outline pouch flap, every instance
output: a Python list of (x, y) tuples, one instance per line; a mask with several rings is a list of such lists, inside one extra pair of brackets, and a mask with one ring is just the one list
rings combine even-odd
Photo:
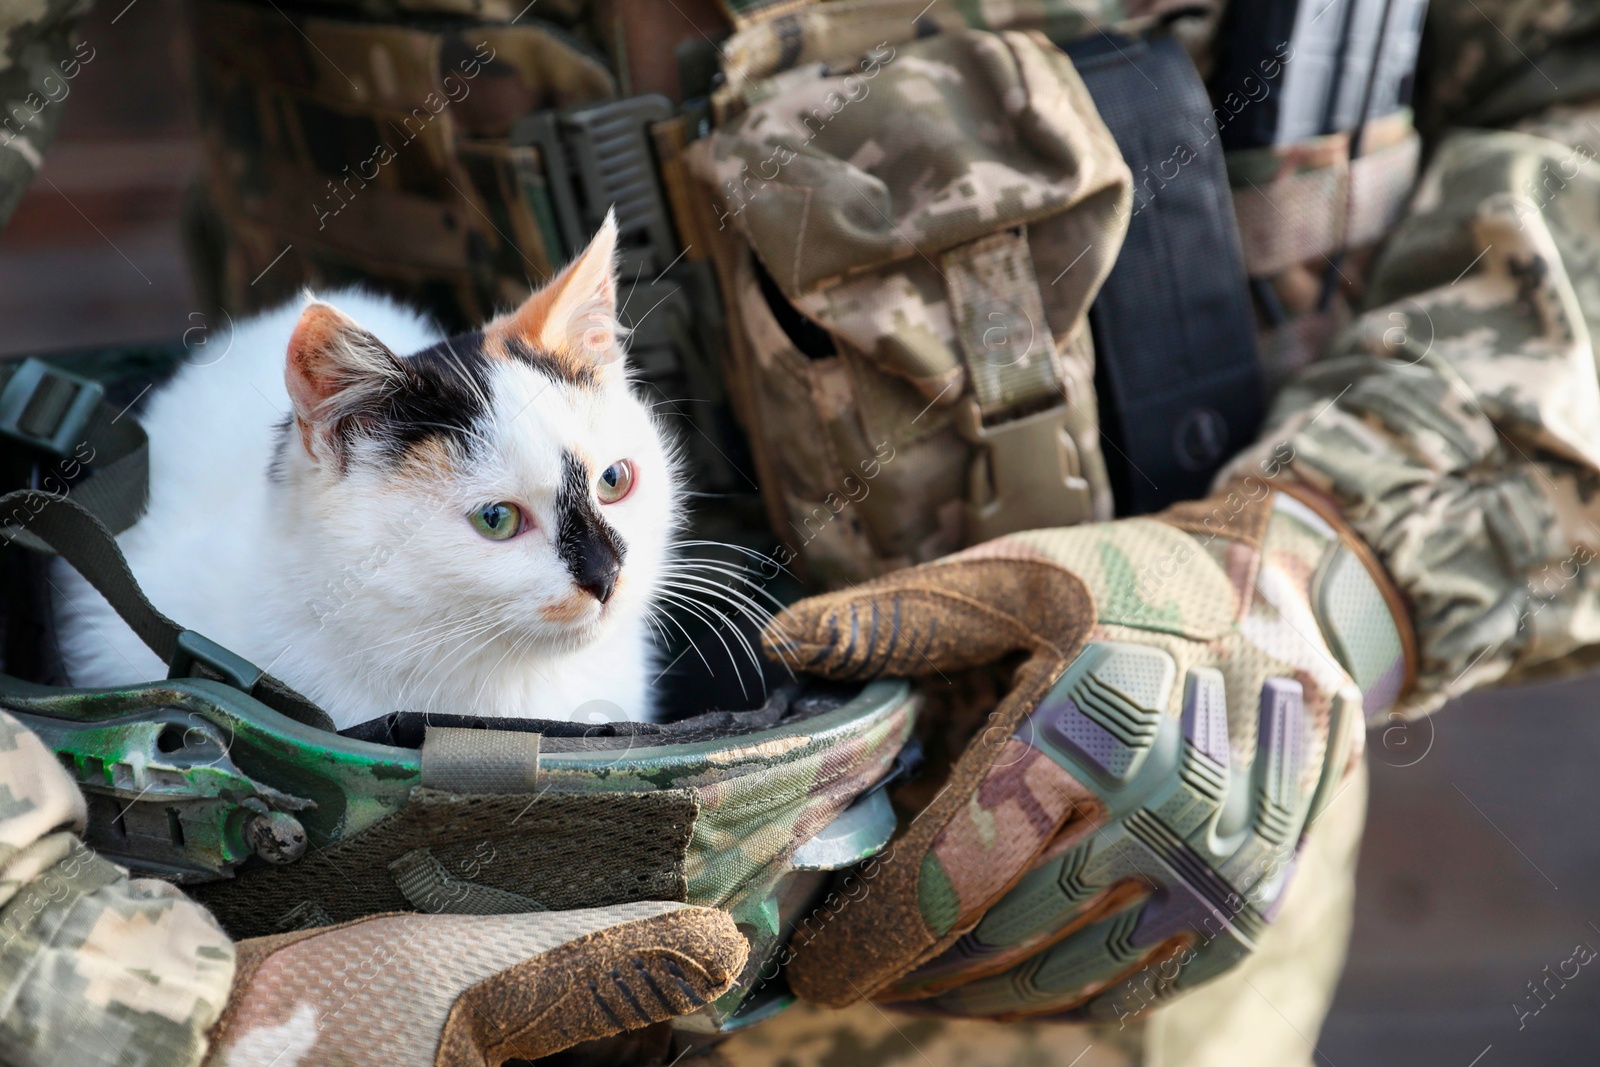
[[(781, 291), (793, 302), (841, 280), (904, 260), (923, 259), (998, 231), (1037, 222), (1079, 207), (1099, 214), (1098, 239), (1077, 268), (1092, 278), (1110, 268), (1126, 225), (1130, 174), (1069, 59), (1039, 34), (962, 30), (896, 46), (880, 45), (851, 67), (835, 72), (822, 65), (787, 72), (771, 81), (768, 94), (713, 137), (712, 177), (727, 219), (738, 222)], [(806, 311), (827, 318), (825, 309), (807, 306)]]

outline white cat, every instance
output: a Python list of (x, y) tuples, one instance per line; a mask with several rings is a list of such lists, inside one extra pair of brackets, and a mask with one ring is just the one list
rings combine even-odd
[[(186, 367), (151, 400), (142, 419), (150, 436), (151, 485), (148, 512), (118, 539), (142, 588), (160, 611), (278, 676), (324, 708), (340, 729), (397, 710), (566, 719), (650, 718), (653, 669), (647, 618), (672, 568), (667, 554), (682, 512), (676, 463), (650, 408), (630, 391), (616, 318), (615, 223), (610, 217), (586, 251), (550, 284), (478, 332), (446, 340), (419, 316), (383, 298), (351, 290), (266, 314), (236, 328), (228, 354), (211, 365)], [(52, 569), (61, 650), (71, 682), (94, 687), (162, 677), (167, 671), (76, 572), (58, 561)]]

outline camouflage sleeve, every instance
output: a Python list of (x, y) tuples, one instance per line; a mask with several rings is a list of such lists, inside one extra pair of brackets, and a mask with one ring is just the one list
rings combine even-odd
[(206, 911), (166, 882), (128, 879), (126, 871), (91, 853), (76, 836), (87, 814), (82, 796), (39, 738), (0, 710), (0, 1063), (14, 1067), (70, 1064), (85, 1067), (135, 1062), (163, 1067), (197, 1064), (205, 1050), (205, 1035), (225, 1005), (234, 972), (235, 948)]
[(0, 4), (0, 113), (0, 228), (6, 223), (34, 176), (59, 123), (72, 78), (93, 55), (93, 47), (76, 41), (74, 29), (79, 16), (89, 7), (88, 0), (39, 0), (28, 3)]
[(1564, 672), (1600, 662), (1600, 569), (1589, 566), (1600, 549), (1600, 394), (1595, 343), (1600, 326), (1600, 111), (1562, 106), (1507, 130), (1457, 132), (1442, 140), (1403, 221), (1374, 268), (1366, 311), (1333, 345), (1329, 354), (1280, 394), (1262, 441), (1230, 467), (1231, 476), (1291, 474), (1331, 494), (1378, 553), (1410, 602), (1421, 653), (1420, 675), (1405, 711), (1420, 715), (1460, 692), (1489, 683)]

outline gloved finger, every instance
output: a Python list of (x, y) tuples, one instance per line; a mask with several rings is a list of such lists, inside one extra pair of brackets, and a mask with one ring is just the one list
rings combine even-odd
[[(1173, 723), (1158, 716), (1164, 693), (1124, 686), (1132, 711), (1124, 719), (1132, 745), (1091, 732), (1084, 716), (1100, 717), (1086, 674), (1157, 677), (1157, 671), (1136, 669), (1141, 660), (1153, 666), (1162, 653), (1150, 649), (1090, 645), (1060, 683), (1074, 700), (1066, 718), (1042, 725), (1044, 749), (1097, 791), (1115, 818), (1106, 828), (1059, 839), (978, 923), (940, 955), (882, 991), (878, 999), (935, 998), (923, 1007), (946, 1005), (961, 1015), (1054, 1012), (1126, 969), (1128, 959), (1157, 950), (1176, 936), (1206, 946), (1204, 960), (1184, 962), (1183, 985), (1194, 984), (1250, 950), (1286, 889), (1305, 819), (1318, 795), (1343, 777), (1345, 749), (1360, 723), (1349, 699), (1335, 700), (1328, 761), (1307, 723), (1300, 683), (1286, 678), (1268, 679), (1260, 691), (1254, 755), (1240, 763), (1230, 753), (1224, 718), (1226, 691), (1223, 675), (1215, 669), (1192, 669), (1186, 681), (1180, 719)], [(944, 991), (1006, 971), (1014, 992), (978, 983), (971, 996), (937, 997)], [(1063, 943), (1041, 985), (1022, 962)], [(1125, 908), (1128, 928), (1112, 937), (1088, 927)], [(1078, 952), (1075, 985), (1066, 981), (1063, 960), (1067, 952)], [(1029, 724), (1038, 726), (1057, 698), (1053, 692)], [(1082, 970), (1098, 959), (1099, 973)]]
[(241, 941), (233, 994), (212, 1035), (211, 1066), (272, 1063), (279, 1067), (381, 1062), (390, 1067), (476, 1067), (510, 1058), (539, 1058), (583, 1041), (692, 1012), (728, 989), (745, 963), (749, 947), (729, 916), (720, 911), (670, 902), (643, 902), (584, 910), (488, 916), (384, 914), (337, 926)]
[(1096, 618), (1093, 599), (1078, 577), (1026, 547), (1002, 539), (943, 561), (879, 580), (859, 589), (804, 601), (783, 617), (801, 668), (841, 678), (884, 673), (923, 674), (976, 666), (1021, 649), (1034, 653), (1012, 678), (1012, 688), (955, 764), (943, 788), (885, 853), (870, 862), (871, 892), (791, 941), (790, 983), (799, 995), (823, 1005), (842, 1006), (869, 995), (944, 947), (1022, 874), (1069, 820), (1093, 821), (1102, 809), (1093, 794), (1014, 733), (1082, 644)]
[(993, 714), (990, 727), (961, 754), (941, 792), (881, 855), (861, 869), (864, 893), (813, 923), (807, 922), (792, 940), (788, 977), (795, 992), (811, 1002), (840, 1007), (869, 996), (949, 945), (1019, 878), (1069, 824), (1098, 825), (1105, 809), (1092, 792), (1035, 746), (1013, 735), (1065, 665), (1056, 657), (1041, 654), (1017, 670), (1012, 689)]
[(1064, 878), (1070, 886), (1078, 873), (1073, 871), (1082, 850), (1074, 850), (1063, 871), (1061, 863), (1047, 862), (1035, 866), (1023, 880), (985, 913), (981, 922), (939, 955), (884, 989), (874, 999), (882, 1003), (924, 1000), (979, 979), (1009, 971), (1064, 939), (1150, 898), (1156, 890), (1132, 877), (1098, 890), (1076, 885), (1077, 895), (1070, 902), (1057, 899), (1055, 880)]
[(850, 589), (810, 598), (791, 606), (768, 626), (762, 640), (768, 654), (804, 671), (843, 680), (885, 676), (921, 676), (988, 664), (1012, 652), (1030, 651), (1062, 658), (1094, 619), (1093, 600), (1081, 579), (1033, 549), (1003, 538), (940, 561), (905, 570)]
[(1070, 1013), (1132, 979), (1150, 976), (1153, 998), (1171, 990), (1173, 984), (1159, 980), (1170, 972), (1176, 975), (1192, 955), (1193, 934), (1173, 934), (1147, 947), (1136, 947), (1128, 940), (1138, 916), (1138, 908), (1130, 908), (1081, 928), (1073, 937), (1049, 947), (1005, 971), (974, 980), (927, 999), (897, 1004), (897, 1009), (913, 1013), (1006, 1021), (1017, 1019)]

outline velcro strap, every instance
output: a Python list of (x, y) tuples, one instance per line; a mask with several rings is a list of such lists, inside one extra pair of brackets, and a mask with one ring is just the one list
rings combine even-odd
[(423, 786), (463, 794), (507, 794), (533, 792), (537, 786), (541, 735), (530, 732), (429, 726), (421, 750), (421, 781)]
[[(1348, 158), (1349, 134), (1339, 133), (1291, 145), (1229, 154), (1228, 164), (1246, 269), (1252, 277), (1271, 276), (1297, 264), (1366, 244), (1383, 236), (1401, 215), (1417, 170), (1421, 140), (1410, 129), (1398, 139), (1352, 160)], [(1373, 134), (1393, 125), (1392, 116), (1367, 124)], [(1271, 177), (1259, 172), (1270, 166)]]
[(420, 911), (435, 914), (497, 915), (549, 910), (532, 898), (507, 890), (481, 884), (453, 875), (429, 849), (424, 847), (406, 853), (389, 864), (388, 868), (397, 886), (408, 901)]
[(972, 390), (985, 420), (1061, 398), (1056, 366), (1056, 355), (1025, 234), (1006, 230), (952, 249), (941, 256), (953, 324)]

